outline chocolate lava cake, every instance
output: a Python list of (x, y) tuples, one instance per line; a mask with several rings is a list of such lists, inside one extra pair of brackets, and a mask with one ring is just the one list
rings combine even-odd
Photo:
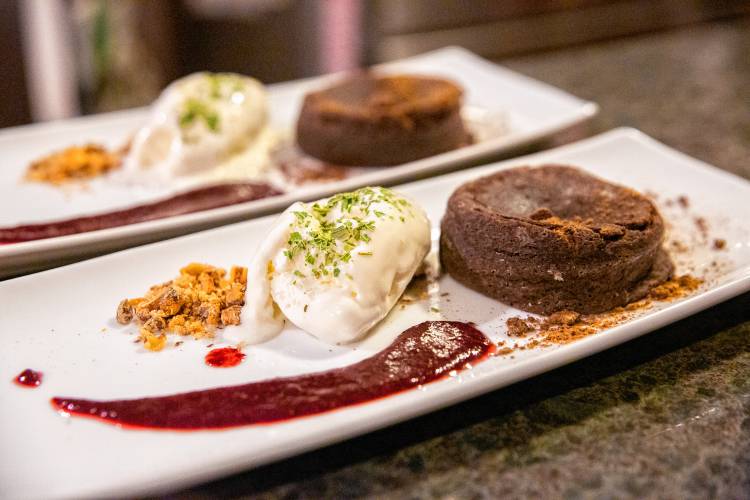
[(671, 261), (663, 249), (664, 223), (656, 208), (648, 199), (632, 189), (609, 183), (571, 166), (546, 165), (535, 168), (522, 167), (501, 171), (460, 186), (451, 196), (443, 219), (440, 247), (443, 266), (457, 281), (484, 294), (523, 310), (545, 315), (564, 309), (586, 314), (606, 311), (644, 297), (652, 287), (668, 279), (673, 269)]
[(401, 164), (454, 149), (470, 143), (470, 139), (460, 115), (462, 91), (458, 86), (446, 80), (417, 76), (377, 76), (370, 73), (362, 73), (323, 90), (306, 94), (297, 124), (297, 143), (304, 152), (323, 161), (340, 165), (363, 166), (388, 166)]

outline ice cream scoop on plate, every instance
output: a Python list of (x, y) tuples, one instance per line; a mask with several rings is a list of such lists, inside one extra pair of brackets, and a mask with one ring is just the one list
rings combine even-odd
[(430, 249), (430, 224), (422, 208), (403, 196), (383, 187), (366, 187), (353, 192), (343, 193), (312, 203), (295, 203), (283, 212), (256, 253), (249, 267), (247, 292), (240, 325), (225, 333), (232, 340), (254, 343), (262, 342), (279, 334), (287, 321), (328, 343), (346, 343), (360, 339), (391, 310)]
[(212, 174), (218, 177), (217, 168), (224, 171), (237, 157), (242, 157), (242, 164), (266, 164), (266, 161), (249, 161), (249, 156), (262, 156), (264, 160), (272, 142), (269, 138), (267, 95), (263, 85), (255, 79), (238, 74), (200, 72), (177, 80), (168, 86), (151, 108), (148, 121), (136, 134), (125, 162), (126, 174), (161, 179)]

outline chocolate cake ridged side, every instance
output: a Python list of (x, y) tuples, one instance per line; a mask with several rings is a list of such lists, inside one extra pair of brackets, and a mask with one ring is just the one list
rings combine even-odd
[[(663, 222), (656, 209), (647, 199), (630, 190), (609, 184), (569, 167), (548, 166), (536, 169), (522, 168), (502, 172), (462, 186), (450, 198), (446, 214), (442, 222), (441, 259), (446, 270), (461, 283), (496, 299), (527, 311), (546, 314), (565, 309), (586, 313), (602, 312), (644, 297), (650, 287), (667, 279), (671, 273), (671, 263), (662, 250)], [(623, 214), (626, 220), (636, 220), (622, 225), (599, 220), (587, 220), (584, 212), (570, 220), (543, 213), (544, 219), (536, 220), (518, 213), (502, 213), (489, 206), (485, 195), (495, 187), (498, 196), (515, 196), (524, 182), (557, 176), (557, 190), (552, 196), (578, 196), (582, 192), (606, 186), (608, 195), (601, 197), (636, 214)], [(530, 201), (527, 208), (530, 216), (545, 208)], [(585, 209), (591, 200), (578, 200)], [(548, 203), (560, 208), (561, 203)], [(612, 206), (603, 211), (612, 213)]]
[(389, 166), (402, 164), (455, 149), (472, 142), (461, 117), (461, 89), (450, 81), (434, 78), (407, 76), (378, 77), (367, 73), (305, 96), (297, 123), (297, 143), (305, 153), (329, 163), (354, 166)]

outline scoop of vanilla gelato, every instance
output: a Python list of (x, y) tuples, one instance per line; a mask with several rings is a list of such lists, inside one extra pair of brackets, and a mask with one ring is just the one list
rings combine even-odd
[(262, 142), (267, 128), (267, 97), (263, 85), (255, 79), (237, 74), (201, 72), (189, 75), (170, 84), (153, 105), (146, 125), (139, 130), (133, 139), (129, 153), (125, 161), (125, 170), (133, 174), (167, 179), (177, 177), (205, 174), (244, 152), (257, 142)]
[(430, 223), (422, 208), (404, 196), (382, 187), (368, 187), (309, 203), (295, 203), (282, 213), (255, 255), (249, 267), (246, 299), (241, 318), (241, 325), (225, 334), (233, 340), (256, 343), (270, 339), (280, 333), (287, 321), (328, 343), (347, 343), (360, 339), (392, 309), (430, 249)]

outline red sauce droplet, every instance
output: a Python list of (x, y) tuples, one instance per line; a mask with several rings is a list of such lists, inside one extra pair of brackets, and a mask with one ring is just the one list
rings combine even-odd
[(126, 400), (100, 401), (58, 397), (52, 399), (53, 406), (60, 411), (70, 414), (95, 418), (113, 424), (134, 428), (185, 430), (212, 429), (280, 421), (317, 414), (386, 397), (448, 376), (450, 372), (487, 357), (492, 351), (494, 344), (477, 329), (465, 323), (445, 321), (427, 321), (407, 329), (388, 347), (370, 358), (346, 367), (322, 372), (165, 396)]
[(17, 243), (68, 235), (110, 228), (222, 207), (282, 194), (270, 185), (262, 183), (234, 183), (217, 185), (190, 190), (162, 200), (125, 209), (89, 216), (36, 224), (0, 228), (0, 244)]
[(230, 347), (226, 347), (222, 348), (213, 349), (206, 354), (205, 359), (206, 364), (213, 367), (233, 367), (238, 365), (246, 355), (236, 348)]
[(43, 376), (42, 372), (36, 371), (30, 369), (26, 369), (20, 373), (14, 380), (15, 383), (21, 386), (29, 388), (36, 388), (41, 384)]

